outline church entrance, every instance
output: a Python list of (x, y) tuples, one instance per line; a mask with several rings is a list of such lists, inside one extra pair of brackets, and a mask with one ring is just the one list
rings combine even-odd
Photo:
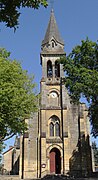
[(52, 174), (53, 173), (57, 174), (61, 174), (61, 155), (60, 151), (56, 148), (53, 148), (50, 152), (50, 173)]

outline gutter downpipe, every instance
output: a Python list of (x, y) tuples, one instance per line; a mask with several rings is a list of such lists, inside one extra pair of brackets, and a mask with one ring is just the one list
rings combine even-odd
[(61, 98), (60, 99), (61, 111), (61, 115), (62, 129), (62, 137), (63, 151), (63, 175), (64, 173), (64, 141), (63, 128), (63, 105), (62, 92), (62, 76), (60, 79), (60, 94)]

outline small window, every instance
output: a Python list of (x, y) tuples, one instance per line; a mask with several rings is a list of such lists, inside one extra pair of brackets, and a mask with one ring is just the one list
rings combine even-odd
[(60, 127), (58, 122), (56, 122), (55, 127), (55, 136), (60, 136)]
[(54, 136), (54, 125), (51, 121), (50, 126), (50, 136)]
[(54, 48), (54, 42), (52, 42), (52, 48)]

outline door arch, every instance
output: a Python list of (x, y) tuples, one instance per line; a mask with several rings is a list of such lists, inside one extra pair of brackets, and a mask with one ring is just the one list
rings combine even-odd
[(52, 173), (57, 174), (61, 174), (61, 154), (59, 150), (60, 149), (54, 148), (50, 151), (50, 174), (54, 174)]

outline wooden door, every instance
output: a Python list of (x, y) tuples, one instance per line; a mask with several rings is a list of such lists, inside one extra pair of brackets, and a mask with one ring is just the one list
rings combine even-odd
[(55, 152), (50, 152), (50, 173), (55, 173)]

